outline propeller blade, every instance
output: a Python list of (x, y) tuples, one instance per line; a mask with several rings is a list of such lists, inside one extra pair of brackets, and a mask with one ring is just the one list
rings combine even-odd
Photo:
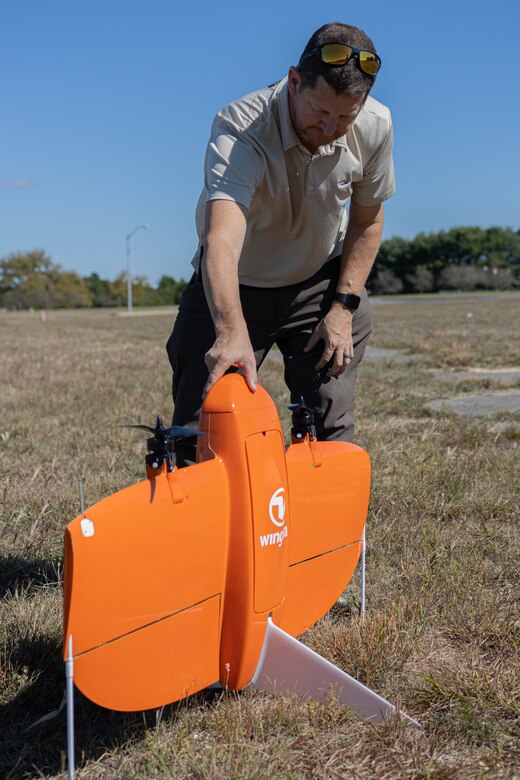
[(170, 438), (180, 438), (188, 436), (198, 436), (203, 435), (203, 432), (198, 430), (183, 426), (177, 426), (177, 425), (166, 428), (162, 427), (162, 425), (158, 425), (154, 428), (147, 425), (137, 424), (129, 425), (121, 425), (120, 427), (138, 429), (149, 432), (157, 437)]
[(307, 408), (305, 404), (303, 396), (302, 397), (301, 395), (299, 403), (294, 403), (288, 404), (288, 407), (287, 407), (290, 411), (294, 411), (302, 407)]
[(305, 411), (314, 414), (320, 414), (320, 410), (315, 407), (309, 407), (304, 404), (299, 403), (297, 404), (290, 404), (286, 407), (293, 413), (299, 410)]
[(170, 428), (164, 429), (163, 433), (167, 436), (173, 438), (183, 437), (188, 436), (199, 436), (203, 435), (203, 432), (198, 430), (183, 426), (171, 426)]
[(156, 429), (151, 427), (151, 426), (135, 424), (129, 424), (127, 425), (122, 425), (119, 427), (130, 428), (131, 428), (143, 430), (150, 432), (154, 435), (156, 433)]

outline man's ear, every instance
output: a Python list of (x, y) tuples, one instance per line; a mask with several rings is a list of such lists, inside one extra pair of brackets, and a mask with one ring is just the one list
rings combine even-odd
[(295, 66), (290, 66), (288, 73), (288, 87), (290, 95), (294, 97), (300, 89), (301, 83), (301, 75), (299, 71)]

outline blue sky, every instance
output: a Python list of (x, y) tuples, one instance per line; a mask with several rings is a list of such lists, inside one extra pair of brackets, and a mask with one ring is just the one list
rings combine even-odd
[(296, 61), (311, 33), (325, 22), (339, 20), (362, 27), (374, 40), (384, 63), (372, 95), (392, 108), (395, 128), (395, 157), (398, 192), (387, 204), (385, 236), (408, 236), (464, 224), (520, 227), (520, 111), (518, 38), (520, 26), (520, 3), (500, 0), (484, 5), (466, 1), (373, 0), (369, 3), (321, 2), (214, 2), (180, 3), (169, 0), (83, 0), (0, 0), (1, 131), (0, 158), (0, 258), (12, 252), (43, 248), (56, 263), (85, 275), (93, 271), (112, 279), (125, 267), (125, 237), (137, 224), (150, 223), (150, 230), (137, 232), (132, 240), (132, 271), (156, 282), (162, 274), (186, 278), (196, 242), (193, 213), (202, 182), (204, 152), (213, 115), (225, 103), (281, 78)]

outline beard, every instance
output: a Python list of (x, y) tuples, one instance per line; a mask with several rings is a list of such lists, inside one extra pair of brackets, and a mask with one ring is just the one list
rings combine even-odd
[(300, 127), (295, 127), (295, 131), (302, 143), (311, 151), (315, 151), (318, 147), (327, 145), (338, 139), (342, 135), (339, 133), (335, 133), (329, 136), (325, 135), (317, 126), (311, 126), (304, 129)]

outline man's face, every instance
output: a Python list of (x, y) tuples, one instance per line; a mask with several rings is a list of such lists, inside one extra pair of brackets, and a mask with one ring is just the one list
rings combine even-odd
[(319, 146), (328, 144), (347, 133), (361, 109), (366, 99), (366, 94), (359, 95), (337, 94), (334, 89), (327, 84), (323, 77), (319, 76), (313, 88), (302, 86), (301, 77), (297, 69), (290, 67), (288, 81), (290, 114), (295, 131), (303, 145), (313, 154)]

